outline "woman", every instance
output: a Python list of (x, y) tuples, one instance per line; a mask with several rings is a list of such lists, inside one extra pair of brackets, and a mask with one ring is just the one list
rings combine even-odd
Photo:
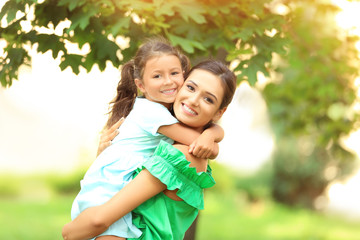
[[(133, 222), (143, 233), (139, 239), (182, 239), (186, 231), (198, 214), (198, 210), (203, 208), (203, 188), (214, 185), (207, 159), (201, 159), (189, 154), (188, 146), (176, 144), (172, 145), (162, 142), (158, 147), (152, 158), (145, 162), (142, 169), (138, 169), (138, 175), (126, 186), (105, 204), (85, 210), (70, 225), (66, 225), (63, 230), (64, 239), (85, 239), (96, 236), (104, 231), (115, 221), (134, 209), (134, 218)], [(176, 118), (181, 122), (200, 132), (204, 131), (213, 121), (219, 120), (225, 111), (233, 96), (236, 86), (236, 77), (225, 65), (216, 61), (210, 60), (201, 63), (192, 68), (183, 86), (176, 97), (173, 108)], [(101, 236), (96, 239), (122, 239), (114, 236)]]

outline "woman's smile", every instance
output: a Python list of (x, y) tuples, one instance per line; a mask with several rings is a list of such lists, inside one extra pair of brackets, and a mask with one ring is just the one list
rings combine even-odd
[(187, 125), (195, 128), (207, 125), (211, 121), (215, 120), (216, 116), (220, 115), (218, 114), (221, 102), (218, 100), (223, 98), (224, 92), (221, 82), (221, 79), (215, 75), (205, 70), (199, 69), (195, 69), (189, 76), (177, 95), (173, 106), (174, 112), (178, 120)]
[(194, 110), (184, 103), (182, 103), (182, 108), (185, 113), (191, 116), (195, 116), (199, 114)]

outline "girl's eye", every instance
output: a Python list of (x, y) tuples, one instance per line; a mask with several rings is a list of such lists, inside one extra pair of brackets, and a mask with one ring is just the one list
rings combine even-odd
[(155, 75), (154, 74), (153, 78), (160, 78), (161, 75), (159, 74)]
[(209, 103), (213, 104), (214, 102), (212, 98), (206, 97), (205, 96), (204, 100)]
[(181, 73), (178, 72), (172, 72), (171, 75), (177, 75)]

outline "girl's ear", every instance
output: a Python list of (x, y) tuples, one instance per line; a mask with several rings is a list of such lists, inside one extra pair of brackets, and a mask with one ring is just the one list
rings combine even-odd
[(223, 108), (219, 110), (218, 111), (212, 119), (212, 121), (216, 121), (215, 122), (219, 120), (222, 116), (226, 110), (228, 108), (226, 107)]
[(141, 80), (136, 78), (135, 81), (134, 79), (135, 84), (140, 91), (144, 94), (146, 91), (144, 85)]

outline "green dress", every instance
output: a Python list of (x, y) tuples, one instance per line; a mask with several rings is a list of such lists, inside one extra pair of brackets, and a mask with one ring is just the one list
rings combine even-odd
[[(211, 174), (211, 169), (209, 166), (206, 172), (197, 173), (195, 168), (189, 167), (190, 162), (187, 161), (183, 153), (168, 143), (161, 141), (152, 158), (146, 161), (143, 165), (151, 174), (167, 185), (167, 189), (172, 190), (178, 189), (177, 195), (185, 201), (172, 200), (163, 193), (157, 195), (142, 204), (133, 211), (133, 223), (144, 233), (138, 238), (130, 238), (128, 239), (157, 240), (179, 240), (183, 239), (186, 231), (195, 219), (198, 214), (198, 210), (204, 208), (204, 189), (213, 186), (215, 182)], [(138, 173), (142, 170), (143, 169), (138, 169)]]

